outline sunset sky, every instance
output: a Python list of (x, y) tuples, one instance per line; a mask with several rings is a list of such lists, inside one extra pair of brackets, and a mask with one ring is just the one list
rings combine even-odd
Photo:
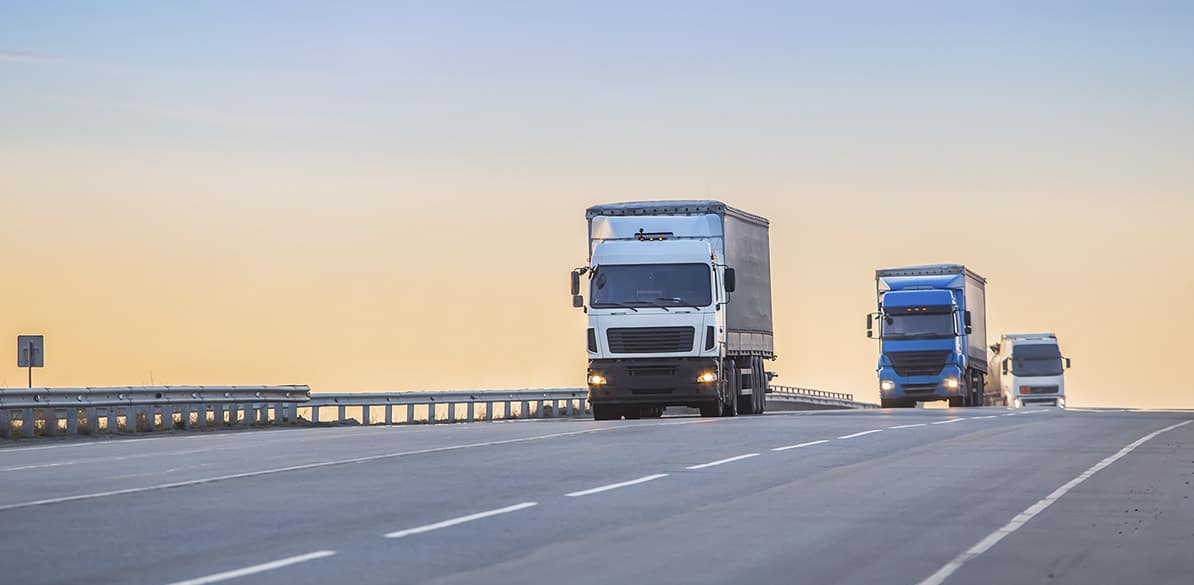
[(317, 391), (581, 386), (585, 378), (584, 314), (570, 307), (566, 273), (586, 260), (584, 208), (594, 203), (657, 198), (715, 198), (771, 219), (779, 383), (847, 392), (875, 401), (877, 344), (865, 338), (865, 314), (874, 310), (874, 268), (921, 263), (962, 262), (988, 278), (990, 343), (1001, 333), (1055, 331), (1073, 364), (1067, 381), (1072, 405), (1193, 408), (1194, 256), (1194, 2), (776, 3), (730, 2), (4, 2), (0, 7), (0, 240), (5, 276), (0, 291), (0, 346), (11, 356), (0, 364), (0, 387), (26, 384), (12, 356), (17, 334), (46, 335), (46, 368), (33, 374), (37, 385), (308, 383)]

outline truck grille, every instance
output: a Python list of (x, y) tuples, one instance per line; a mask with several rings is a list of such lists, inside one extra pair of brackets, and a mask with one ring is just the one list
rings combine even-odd
[(932, 383), (927, 384), (904, 384), (904, 390), (907, 395), (935, 394), (937, 385)]
[(1019, 389), (1021, 394), (1054, 394), (1058, 393), (1058, 386), (1054, 385), (1055, 386), (1035, 386), (1031, 387), (1023, 386)]
[(901, 376), (918, 376), (935, 375), (941, 372), (950, 353), (950, 350), (936, 351), (920, 351), (892, 352), (887, 354), (897, 374)]
[(629, 366), (627, 369), (627, 374), (632, 377), (651, 376), (674, 376), (676, 372), (676, 367), (672, 366)]
[(656, 353), (685, 352), (692, 351), (695, 334), (695, 328), (689, 327), (624, 328), (612, 328), (607, 331), (607, 338), (611, 353)]

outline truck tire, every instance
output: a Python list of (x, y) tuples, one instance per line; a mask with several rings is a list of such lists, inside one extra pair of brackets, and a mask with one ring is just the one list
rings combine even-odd
[(948, 397), (948, 403), (949, 407), (953, 408), (964, 407), (968, 405), (966, 396), (960, 396), (956, 397)]
[(766, 400), (767, 380), (765, 366), (764, 362), (762, 358), (756, 358), (755, 377), (757, 383), (754, 387), (757, 404), (754, 414), (763, 414), (766, 409)]
[(741, 381), (736, 362), (732, 360), (726, 362), (723, 371), (729, 372), (729, 376), (725, 383), (725, 387), (727, 395), (723, 409), (722, 416), (729, 417), (738, 416), (738, 396), (737, 389), (741, 387)]
[(723, 416), (724, 405), (722, 400), (719, 398), (712, 403), (705, 405), (703, 405), (699, 408), (701, 417), (719, 417)]
[(602, 421), (603, 420), (615, 420), (621, 417), (620, 409), (609, 405), (593, 404), (592, 409), (594, 420)]
[(755, 384), (754, 377), (753, 357), (750, 362), (751, 366), (750, 382), (752, 390), (751, 394), (747, 395), (742, 395), (740, 391), (745, 381), (742, 377), (740, 372), (736, 368), (737, 378), (737, 384), (735, 393), (737, 397), (737, 409), (738, 413), (746, 415), (755, 414), (756, 398), (753, 388)]

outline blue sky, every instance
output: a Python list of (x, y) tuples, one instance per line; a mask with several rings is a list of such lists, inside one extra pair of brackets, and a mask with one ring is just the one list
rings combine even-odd
[[(1076, 364), (1115, 366), (1072, 370), (1078, 404), (1116, 404), (1122, 387), (1176, 380), (1194, 313), (1139, 310), (1189, 302), (1194, 276), (1172, 268), (1194, 264), (1194, 11), (1191, 2), (106, 2), (0, 2), (0, 215), (0, 249), (36, 252), (10, 255), (5, 276), (37, 287), (0, 287), (0, 324), (0, 332), (44, 332), (56, 353), (47, 384), (146, 383), (148, 370), (159, 383), (309, 383), (321, 390), (574, 385), (583, 373), (582, 315), (570, 309), (562, 275), (584, 261), (583, 208), (593, 203), (660, 197), (716, 197), (772, 218), (779, 370), (789, 384), (861, 393), (873, 391), (875, 348), (861, 336), (861, 318), (873, 308), (873, 268), (906, 263), (963, 262), (990, 278), (991, 333), (1056, 330)], [(521, 331), (517, 340), (495, 347), (485, 335), (461, 336), (459, 331)], [(1191, 404), (1188, 394), (1154, 397), (1153, 405)], [(21, 371), (0, 370), (0, 383), (23, 379)], [(341, 353), (328, 340), (354, 340)]]

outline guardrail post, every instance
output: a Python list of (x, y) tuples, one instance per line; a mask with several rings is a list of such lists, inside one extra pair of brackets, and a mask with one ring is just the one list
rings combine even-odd
[(467, 404), (466, 412), (467, 418), (467, 422), (474, 422), (475, 418), (474, 416), (475, 412), (475, 401), (470, 396), (470, 400)]
[(93, 407), (88, 407), (84, 409), (84, 415), (87, 425), (89, 434), (95, 435), (99, 433), (99, 425), (97, 408)]
[(338, 418), (337, 422), (343, 422), (347, 419), (346, 412), (346, 405), (342, 404), (338, 406)]
[(519, 418), (529, 418), (530, 405), (528, 400), (523, 400), (520, 404)]
[(393, 405), (388, 403), (384, 407), (385, 425), (393, 425)]
[(25, 408), (23, 412), (22, 434), (26, 437), (31, 437), (35, 436), (35, 424), (34, 409), (30, 408)]
[(11, 415), (9, 410), (5, 409), (0, 409), (0, 438), (7, 439), (11, 439)]
[(68, 435), (74, 435), (78, 434), (78, 421), (80, 409), (73, 407), (67, 409), (66, 414), (66, 431)]
[(432, 400), (427, 406), (428, 419), (427, 424), (436, 424), (437, 414), (437, 403)]
[(55, 408), (51, 407), (42, 409), (44, 421), (43, 436), (53, 436), (57, 434), (57, 413)]
[(410, 424), (414, 422), (415, 404), (406, 404), (404, 424)]
[(447, 406), (447, 410), (448, 422), (452, 423), (456, 423), (456, 405), (455, 401), (450, 400)]

